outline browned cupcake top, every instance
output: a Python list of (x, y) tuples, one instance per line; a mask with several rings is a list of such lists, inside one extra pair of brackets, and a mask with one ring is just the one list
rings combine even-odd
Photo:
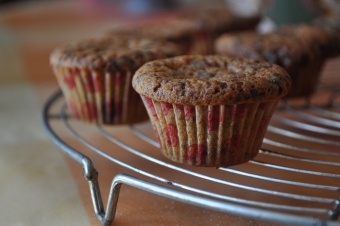
[(229, 8), (222, 4), (213, 5), (209, 6), (199, 7), (189, 12), (182, 13), (181, 15), (177, 16), (177, 21), (184, 21), (191, 24), (192, 29), (195, 31), (202, 31), (224, 32), (234, 30), (241, 30), (245, 29), (254, 28), (259, 21), (259, 16), (249, 17), (240, 17), (235, 15), (231, 12)]
[(318, 53), (304, 42), (292, 36), (288, 37), (277, 33), (262, 34), (258, 34), (254, 32), (241, 32), (239, 33), (232, 33), (223, 35), (218, 38), (215, 43), (215, 52), (222, 54), (228, 54), (233, 56), (250, 58), (260, 60), (264, 60), (281, 66), (288, 70), (289, 70), (293, 67), (303, 67), (308, 65), (314, 58), (321, 56)]
[(251, 59), (239, 59), (223, 56), (212, 55), (208, 56), (203, 56), (195, 55), (193, 56), (182, 56), (149, 62), (142, 66), (134, 75), (132, 84), (135, 90), (140, 94), (155, 100), (178, 104), (193, 105), (208, 105), (231, 104), (249, 103), (270, 100), (281, 97), (287, 94), (291, 85), (290, 77), (284, 69), (276, 65)]
[(335, 56), (340, 54), (340, 50), (339, 46), (340, 40), (336, 33), (322, 28), (310, 25), (300, 25), (298, 26), (289, 26), (283, 27), (273, 32), (266, 34), (260, 34), (253, 32), (228, 33), (221, 36), (215, 41), (215, 51), (218, 53), (261, 60), (265, 60), (282, 66), (289, 71), (292, 68), (308, 66), (311, 62), (322, 61), (326, 58)]
[(151, 60), (174, 56), (182, 54), (182, 50), (176, 44), (163, 40), (159, 40), (144, 38), (134, 38), (121, 35), (122, 36), (108, 37), (101, 37), (84, 40), (63, 45), (58, 47), (52, 52), (50, 62), (54, 65), (59, 65), (65, 67), (73, 67), (95, 69), (103, 68), (107, 70), (135, 70), (145, 63)]
[(191, 38), (192, 34), (191, 25), (188, 23), (183, 21), (181, 22), (172, 18), (166, 20), (161, 23), (157, 23), (138, 25), (127, 28), (117, 28), (108, 30), (104, 32), (104, 35), (113, 36), (120, 35), (135, 36), (141, 38), (152, 38), (163, 39), (173, 41), (178, 41), (178, 40)]
[(335, 56), (340, 54), (339, 44), (340, 40), (339, 35), (333, 30), (314, 25), (300, 25), (298, 26), (286, 26), (281, 28), (276, 31), (277, 34), (286, 36), (288, 38), (293, 38), (298, 39), (305, 43), (310, 48), (314, 48), (324, 57), (330, 57)]

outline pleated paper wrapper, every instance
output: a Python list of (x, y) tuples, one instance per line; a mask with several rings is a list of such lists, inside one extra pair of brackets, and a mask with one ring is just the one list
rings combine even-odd
[(92, 71), (87, 69), (57, 67), (57, 66), (53, 68), (59, 84), (67, 103), (68, 107), (75, 118), (90, 123), (98, 123), (110, 125), (115, 124), (126, 124), (142, 122), (148, 120), (148, 116), (142, 102), (140, 97), (131, 86), (132, 72), (126, 71), (107, 72), (96, 70)]
[(237, 165), (248, 161), (254, 158), (258, 153), (271, 118), (276, 108), (279, 101), (278, 99), (267, 102), (233, 105), (201, 106), (181, 105), (155, 101), (149, 98), (143, 96), (142, 98), (147, 110), (161, 150), (164, 156), (173, 161), (187, 164), (197, 166), (215, 167)]

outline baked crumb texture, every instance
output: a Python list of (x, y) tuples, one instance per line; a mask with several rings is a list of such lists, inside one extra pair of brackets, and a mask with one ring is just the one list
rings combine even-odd
[(271, 63), (277, 64), (285, 68), (291, 77), (292, 81), (292, 88), (287, 97), (291, 98), (300, 97), (308, 97), (312, 95), (318, 83), (325, 60), (331, 57), (339, 56), (340, 52), (340, 36), (336, 32), (316, 26), (308, 25), (302, 25), (298, 26), (289, 26), (283, 27), (273, 32), (266, 34), (258, 34), (254, 32), (248, 32), (230, 33), (222, 35), (215, 41), (215, 51), (219, 54), (267, 61)]
[(145, 106), (147, 110), (163, 154), (168, 158), (174, 161), (191, 165), (212, 167), (229, 166), (246, 162), (256, 156), (262, 143), (268, 124), (280, 98), (289, 92), (290, 84), (290, 79), (285, 70), (278, 66), (255, 60), (243, 60), (220, 56), (182, 56), (178, 57), (150, 62), (146, 64), (137, 71), (133, 79), (133, 86), (142, 97)]
[(91, 123), (112, 124), (138, 123), (148, 119), (147, 113), (139, 96), (133, 89), (131, 85), (132, 76), (137, 69), (146, 62), (162, 58), (178, 55), (182, 53), (179, 47), (175, 44), (160, 40), (128, 38), (117, 37), (105, 38), (100, 37), (71, 43), (57, 47), (52, 53), (50, 60), (55, 75), (62, 90), (69, 108), (75, 118)]

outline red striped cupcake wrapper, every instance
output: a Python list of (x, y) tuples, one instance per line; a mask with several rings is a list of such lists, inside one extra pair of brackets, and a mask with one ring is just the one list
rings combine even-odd
[(207, 32), (201, 31), (197, 31), (194, 35), (193, 41), (190, 48), (189, 53), (190, 54), (201, 54), (205, 55), (210, 54), (213, 52), (213, 38), (211, 34)]
[(233, 105), (203, 106), (198, 106), (171, 104), (163, 102), (158, 102), (146, 97), (142, 97), (144, 104), (146, 107), (162, 152), (166, 157), (176, 162), (184, 163), (197, 166), (210, 166), (214, 167), (235, 165), (246, 162), (255, 157), (259, 151), (271, 117), (275, 110), (279, 100), (257, 103)]
[(115, 72), (113, 73), (74, 68), (54, 67), (54, 71), (61, 89), (66, 100), (66, 102), (73, 116), (78, 119), (90, 123), (113, 124), (119, 124), (136, 123), (144, 121), (148, 119), (144, 106), (139, 96), (131, 86), (132, 74), (131, 72)]
[(314, 92), (316, 88), (319, 83), (319, 79), (322, 73), (321, 74), (323, 67), (325, 61), (321, 59), (315, 59), (314, 61), (310, 62), (310, 64), (304, 67), (297, 67), (291, 70), (295, 70), (293, 71), (288, 71), (291, 76), (292, 82), (292, 87), (290, 91), (286, 97), (288, 98), (301, 97), (310, 97)]

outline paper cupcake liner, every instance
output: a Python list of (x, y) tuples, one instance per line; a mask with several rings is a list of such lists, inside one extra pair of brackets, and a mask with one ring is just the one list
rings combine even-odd
[(310, 65), (303, 67), (298, 67), (289, 71), (288, 71), (291, 76), (292, 82), (292, 87), (290, 91), (287, 96), (287, 98), (304, 97), (310, 97), (314, 92), (318, 84), (319, 79), (321, 75), (322, 69), (324, 64), (324, 60), (320, 59), (314, 61), (310, 63)]
[(193, 41), (189, 53), (194, 55), (195, 54), (204, 54), (202, 55), (215, 54), (214, 43), (218, 36), (222, 34), (224, 32), (212, 31), (206, 30), (208, 31), (201, 31), (194, 33), (193, 37), (194, 35)]
[(205, 55), (210, 54), (213, 52), (213, 38), (211, 34), (206, 32), (200, 31), (201, 32), (197, 32), (192, 36), (194, 36), (192, 44), (190, 48), (189, 54), (201, 54)]
[(197, 166), (211, 166), (215, 167), (224, 166), (230, 166), (246, 162), (255, 157), (261, 147), (264, 136), (270, 120), (279, 100), (251, 104), (229, 105), (207, 106), (196, 106), (172, 104), (162, 102), (158, 102), (146, 97), (142, 97), (144, 104), (146, 107), (162, 152), (166, 157), (176, 162), (184, 163)]
[(100, 71), (92, 71), (85, 69), (72, 68), (54, 67), (54, 71), (68, 106), (71, 112), (74, 117), (83, 121), (91, 123), (110, 124), (125, 124), (142, 122), (148, 119), (147, 113), (139, 96), (133, 89), (131, 85), (132, 73), (130, 72), (124, 72), (104, 73)]

